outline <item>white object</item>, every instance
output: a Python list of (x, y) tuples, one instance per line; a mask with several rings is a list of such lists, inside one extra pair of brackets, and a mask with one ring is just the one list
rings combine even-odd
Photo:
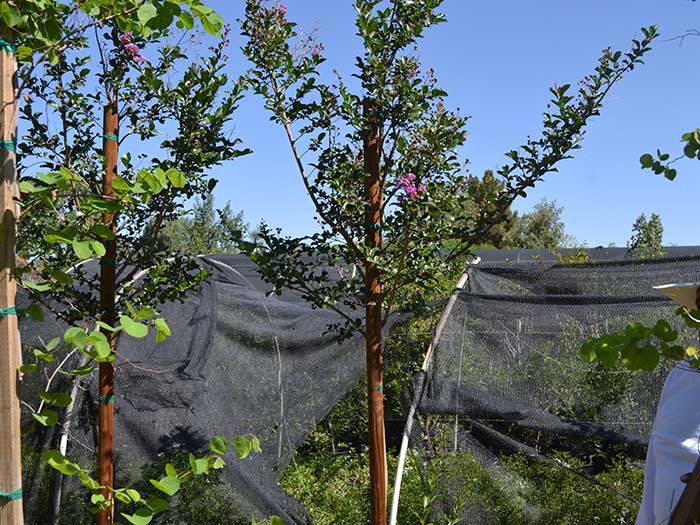
[[(399, 454), (390, 514), (389, 525), (397, 525), (398, 509), (402, 479), (408, 448), (410, 435), (414, 421), (417, 405), (420, 399), (422, 393), (417, 393), (409, 409), (406, 424), (404, 430)], [(427, 350), (422, 367), (422, 372), (427, 372), (431, 366), (433, 353), (451, 311), (457, 299), (459, 292), (462, 290), (468, 279), (468, 273), (465, 271), (459, 280), (444, 309)], [(477, 255), (468, 265), (476, 265), (482, 260)]]
[(667, 523), (686, 486), (679, 480), (682, 475), (691, 472), (700, 454), (700, 420), (697, 416), (697, 404), (700, 397), (700, 370), (690, 368), (687, 363), (682, 361), (669, 373), (662, 391), (649, 442), (645, 470), (643, 499), (636, 522), (637, 525), (658, 525)]
[(675, 302), (690, 311), (698, 308), (697, 304), (698, 298), (698, 288), (700, 287), (700, 283), (694, 282), (696, 283), (679, 283), (655, 286), (653, 288), (660, 291)]

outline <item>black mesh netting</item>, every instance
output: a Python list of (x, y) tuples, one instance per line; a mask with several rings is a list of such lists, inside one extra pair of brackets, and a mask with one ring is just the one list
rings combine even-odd
[[(610, 456), (623, 457), (626, 465), (643, 466), (644, 450), (663, 381), (671, 365), (664, 362), (655, 372), (631, 373), (619, 368), (608, 370), (582, 363), (577, 354), (583, 340), (620, 329), (633, 320), (652, 324), (661, 317), (669, 321), (680, 331), (682, 339), (690, 344), (692, 336), (675, 319), (673, 303), (650, 287), (664, 283), (700, 281), (700, 257), (610, 261), (572, 266), (552, 263), (482, 264), (471, 268), (468, 288), (460, 293), (437, 345), (431, 370), (415, 380), (423, 394), (418, 405), (418, 419), (411, 436), (411, 446), (423, 468), (422, 474), (435, 484), (434, 520), (461, 519), (460, 524), (507, 523), (551, 523), (553, 519), (541, 492), (549, 476), (544, 469), (564, 469), (582, 498), (591, 485), (623, 502), (615, 523), (632, 523), (639, 504), (638, 495), (629, 494), (624, 483), (606, 485), (598, 474), (612, 468)], [(555, 522), (578, 523), (601, 522), (593, 517), (572, 519), (570, 515)], [(573, 490), (569, 485), (557, 489)]]
[[(295, 449), (340, 398), (356, 384), (364, 368), (364, 355), (357, 339), (338, 344), (331, 335), (324, 335), (328, 324), (339, 321), (337, 315), (329, 311), (313, 309), (292, 296), (268, 297), (243, 274), (226, 264), (241, 264), (241, 258), (221, 257), (202, 259), (211, 275), (200, 291), (181, 303), (166, 304), (160, 309), (173, 333), (163, 344), (123, 336), (118, 343), (115, 410), (115, 467), (118, 483), (139, 480), (144, 465), (155, 460), (159, 453), (175, 450), (207, 452), (210, 437), (252, 434), (261, 439), (263, 453), (238, 462), (230, 451), (222, 475), (240, 515), (240, 523), (249, 523), (252, 515), (261, 520), (274, 514), (283, 517), (285, 525), (309, 522), (305, 509), (281, 490), (277, 484)], [(68, 456), (88, 468), (95, 462), (96, 376), (79, 383), (76, 413), (70, 422)], [(48, 468), (35, 461), (35, 468), (25, 468), (25, 503), (28, 513), (27, 523), (49, 523), (47, 498), (52, 480)], [(23, 346), (29, 349), (41, 335), (46, 341), (63, 331), (51, 320), (40, 324), (27, 321), (20, 324)], [(58, 446), (58, 431), (48, 435), (34, 434), (25, 438), (35, 452)], [(37, 388), (47, 378), (27, 376), (24, 393), (31, 404)], [(68, 500), (81, 487), (69, 479), (63, 486), (64, 512)], [(71, 524), (78, 518), (61, 513)], [(238, 523), (232, 515), (227, 523)]]

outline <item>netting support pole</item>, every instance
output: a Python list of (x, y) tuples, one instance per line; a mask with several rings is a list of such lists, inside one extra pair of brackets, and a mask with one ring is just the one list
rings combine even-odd
[(20, 525), (24, 522), (23, 513), (20, 424), (20, 393), (17, 367), (21, 365), (21, 353), (15, 304), (17, 283), (14, 275), (16, 256), (16, 226), (19, 215), (19, 208), (15, 199), (19, 196), (16, 163), (16, 147), (18, 108), (16, 89), (17, 60), (14, 51), (13, 36), (11, 30), (0, 24), (0, 205), (2, 209), (0, 216), (0, 308), (2, 312), (0, 316), (0, 525)]
[[(416, 385), (413, 400), (409, 408), (401, 444), (393, 491), (389, 525), (397, 525), (398, 506), (403, 473), (407, 454), (410, 436), (418, 404), (422, 396), (427, 374), (431, 365), (434, 352), (448, 318), (460, 292), (468, 281), (468, 271), (465, 271), (458, 281), (442, 313), (428, 348), (421, 368), (422, 374)], [(468, 264), (475, 265), (479, 263), (481, 259), (476, 257)]]

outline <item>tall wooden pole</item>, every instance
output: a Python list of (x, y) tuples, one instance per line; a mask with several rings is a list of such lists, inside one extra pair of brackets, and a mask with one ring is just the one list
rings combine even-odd
[[(384, 411), (382, 340), (382, 292), (379, 271), (376, 263), (367, 261), (364, 265), (367, 300), (365, 314), (368, 408), (368, 419), (370, 466), (371, 524), (376, 525), (386, 525), (387, 499), (387, 476)], [(382, 249), (381, 228), (383, 191), (379, 165), (380, 159), (380, 149), (379, 130), (374, 117), (372, 101), (367, 98), (364, 102), (364, 115), (368, 123), (364, 139), (364, 160), (366, 212), (366, 245), (371, 248)]]
[(0, 205), (2, 209), (0, 220), (0, 525), (23, 525), (20, 414), (20, 397), (17, 367), (21, 364), (21, 359), (17, 318), (15, 310), (16, 286), (14, 275), (16, 251), (16, 225), (20, 210), (15, 199), (19, 196), (16, 166), (17, 103), (16, 94), (16, 77), (17, 65), (11, 33), (5, 27), (0, 27), (0, 157)]
[[(113, 361), (99, 363), (98, 420), (98, 477), (100, 485), (107, 487), (113, 487), (114, 384), (115, 366)], [(117, 173), (118, 149), (118, 129), (119, 125), (116, 97), (114, 101), (104, 106), (104, 156), (105, 168), (103, 186), (103, 196), (109, 198), (114, 196), (112, 185)], [(112, 240), (105, 243), (106, 253), (101, 259), (100, 292), (100, 305), (103, 313), (101, 320), (109, 326), (115, 326), (116, 241)], [(109, 511), (99, 512), (98, 517), (98, 525), (111, 525), (113, 521), (113, 505)], [(116, 223), (114, 214), (105, 213), (102, 218), (105, 225), (116, 234)], [(103, 329), (111, 348), (113, 356), (116, 342), (114, 332)], [(107, 489), (102, 491), (105, 498), (112, 499), (112, 493)]]

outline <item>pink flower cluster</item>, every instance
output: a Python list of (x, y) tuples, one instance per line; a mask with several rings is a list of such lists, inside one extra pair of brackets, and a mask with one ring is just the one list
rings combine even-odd
[(412, 173), (407, 173), (407, 174), (399, 177), (398, 180), (397, 185), (403, 190), (404, 194), (399, 196), (399, 202), (403, 202), (407, 198), (412, 202), (416, 201), (420, 195), (426, 191), (425, 185), (421, 184), (416, 185), (415, 182), (416, 176)]
[(119, 35), (119, 40), (123, 48), (130, 56), (134, 62), (139, 63), (143, 62), (147, 62), (148, 60), (140, 55), (140, 49), (138, 45), (133, 42), (133, 36), (131, 32), (126, 32)]

